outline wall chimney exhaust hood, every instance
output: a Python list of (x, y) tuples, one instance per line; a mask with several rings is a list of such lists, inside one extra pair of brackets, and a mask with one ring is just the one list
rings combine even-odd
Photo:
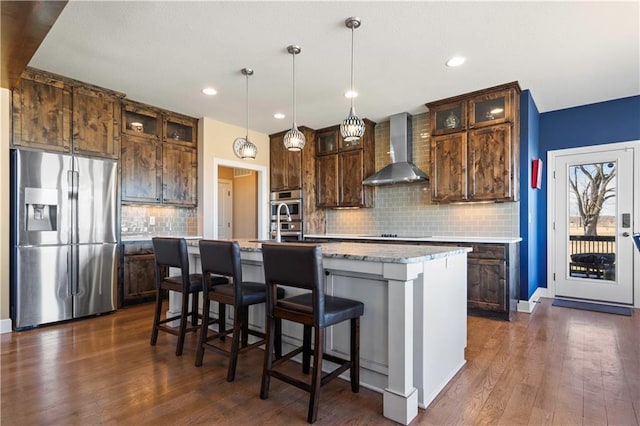
[(391, 157), (392, 163), (382, 169), (364, 180), (362, 184), (375, 186), (428, 181), (428, 176), (411, 162), (412, 150), (412, 117), (407, 113), (399, 113), (390, 117), (390, 133)]

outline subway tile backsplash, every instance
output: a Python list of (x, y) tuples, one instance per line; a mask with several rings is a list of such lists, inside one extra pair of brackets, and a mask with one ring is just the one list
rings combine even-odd
[(376, 188), (376, 208), (347, 210), (327, 210), (327, 232), (331, 234), (369, 234), (376, 235), (384, 233), (391, 233), (403, 236), (457, 236), (480, 237), (518, 237), (519, 202), (502, 203), (436, 204), (426, 204), (420, 200), (424, 198), (424, 185), (416, 185), (401, 185)]
[[(327, 234), (375, 234), (390, 233), (405, 236), (433, 236), (506, 237), (519, 237), (519, 202), (487, 203), (435, 204), (431, 202), (431, 189), (428, 183), (416, 183), (376, 187), (375, 208), (348, 210), (327, 210)], [(413, 163), (430, 176), (429, 147), (429, 113), (413, 115)], [(375, 130), (376, 171), (390, 163), (389, 121), (377, 123)]]
[(121, 215), (121, 235), (124, 237), (134, 235), (161, 236), (193, 236), (197, 235), (197, 209), (192, 208), (161, 206), (145, 206), (123, 205)]

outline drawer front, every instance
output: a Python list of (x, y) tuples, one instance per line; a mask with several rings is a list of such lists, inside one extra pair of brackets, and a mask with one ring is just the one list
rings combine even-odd
[[(485, 244), (472, 244), (473, 252), (468, 253), (468, 257), (472, 258), (483, 259), (490, 259), (505, 260), (506, 258), (505, 245)], [(460, 244), (463, 246), (465, 244)]]

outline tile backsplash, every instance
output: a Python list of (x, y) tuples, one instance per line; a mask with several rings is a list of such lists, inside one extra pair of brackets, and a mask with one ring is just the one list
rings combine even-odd
[(197, 208), (192, 208), (161, 206), (145, 206), (123, 205), (121, 215), (121, 235), (124, 237), (131, 235), (168, 236), (195, 236), (197, 233)]
[[(431, 189), (428, 183), (416, 183), (376, 187), (375, 208), (327, 210), (327, 234), (374, 234), (390, 233), (405, 236), (433, 236), (508, 237), (519, 237), (519, 202), (487, 203), (436, 204), (431, 202)], [(413, 115), (413, 163), (429, 175), (431, 174), (429, 158), (429, 113)], [(389, 121), (376, 124), (375, 131), (376, 172), (390, 163)]]

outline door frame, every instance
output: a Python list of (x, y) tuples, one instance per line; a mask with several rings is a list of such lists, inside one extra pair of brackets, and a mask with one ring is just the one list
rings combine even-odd
[[(640, 140), (630, 141), (556, 150), (547, 151), (547, 163), (549, 167), (549, 173), (553, 172), (554, 165), (558, 156), (576, 155), (613, 150), (628, 149), (633, 150), (633, 182), (640, 182)], [(550, 242), (555, 241), (554, 223), (553, 219), (556, 206), (556, 195), (555, 180), (550, 178), (547, 181), (547, 284), (548, 296), (556, 297), (556, 287), (553, 273), (557, 273), (556, 258), (557, 248)], [(637, 249), (633, 251), (633, 304), (634, 308), (640, 308), (640, 253)], [(640, 185), (634, 185), (632, 191), (633, 198), (632, 217), (633, 225), (629, 232), (633, 234), (640, 232)]]

